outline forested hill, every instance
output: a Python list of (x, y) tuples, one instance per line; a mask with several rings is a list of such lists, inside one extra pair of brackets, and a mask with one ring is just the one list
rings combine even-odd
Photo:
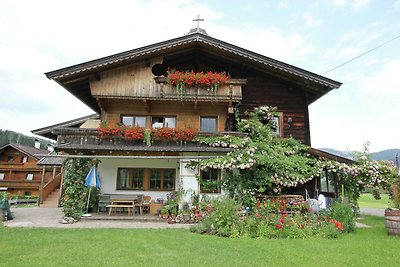
[[(371, 153), (371, 158), (374, 160), (386, 160), (395, 161), (397, 154), (400, 158), (400, 149), (387, 149), (389, 150), (385, 150)], [(349, 151), (342, 151), (329, 148), (320, 148), (320, 150), (326, 151), (326, 152), (337, 155), (343, 157), (350, 158), (351, 160), (353, 152)]]
[(17, 143), (34, 147), (35, 139), (39, 140), (41, 144), (41, 148), (47, 148), (48, 144), (52, 143), (51, 142), (43, 139), (32, 137), (34, 136), (29, 136), (16, 132), (8, 130), (4, 130), (0, 129), (0, 147), (1, 147), (9, 143)]

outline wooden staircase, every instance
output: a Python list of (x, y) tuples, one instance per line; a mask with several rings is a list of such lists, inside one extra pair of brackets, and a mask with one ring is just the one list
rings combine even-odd
[(55, 189), (43, 202), (40, 206), (42, 208), (56, 208), (58, 207), (58, 203), (60, 195), (60, 189)]

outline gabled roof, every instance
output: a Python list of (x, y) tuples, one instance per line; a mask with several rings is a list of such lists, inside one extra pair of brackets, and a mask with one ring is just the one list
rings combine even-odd
[(37, 160), (39, 160), (42, 158), (34, 155), (38, 154), (49, 154), (49, 151), (46, 149), (38, 149), (34, 147), (23, 145), (10, 143), (1, 147), (0, 150), (1, 151), (6, 148), (9, 147), (11, 147)]
[(255, 65), (269, 73), (271, 72), (283, 75), (289, 75), (297, 79), (303, 80), (305, 84), (310, 87), (316, 86), (320, 92), (314, 100), (333, 89), (339, 88), (341, 83), (311, 72), (256, 53), (214, 38), (200, 31), (195, 31), (181, 37), (131, 50), (113, 55), (72, 66), (49, 72), (45, 74), (48, 78), (56, 81), (65, 88), (95, 111), (99, 112), (99, 108), (95, 100), (90, 94), (90, 90), (87, 85), (75, 83), (84, 77), (88, 79), (95, 77), (97, 72), (132, 63), (149, 58), (176, 52), (181, 50), (199, 47), (209, 50), (217, 51), (217, 54), (225, 54), (232, 58), (240, 59), (244, 64)]
[(52, 152), (47, 155), (49, 155), (48, 157), (46, 156), (40, 159), (36, 164), (39, 166), (61, 166), (65, 159), (66, 158), (60, 157), (54, 157), (55, 154), (56, 156), (56, 152), (52, 151), (54, 152)]
[(51, 139), (56, 140), (57, 136), (52, 133), (53, 130), (61, 128), (70, 127), (78, 127), (88, 120), (93, 119), (99, 119), (100, 115), (96, 113), (75, 119), (56, 124), (48, 126), (34, 130), (31, 130), (32, 133), (38, 135)]

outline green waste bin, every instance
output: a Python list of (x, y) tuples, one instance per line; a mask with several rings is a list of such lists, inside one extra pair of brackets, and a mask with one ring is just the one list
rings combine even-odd
[(13, 214), (10, 210), (10, 207), (9, 202), (7, 197), (4, 197), (1, 202), (0, 207), (2, 218), (0, 219), (4, 220), (4, 219), (8, 220), (12, 220), (14, 217), (13, 218)]

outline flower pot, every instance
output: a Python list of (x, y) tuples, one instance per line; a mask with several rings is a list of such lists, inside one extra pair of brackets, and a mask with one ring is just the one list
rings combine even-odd
[(163, 214), (162, 217), (164, 219), (168, 219), (169, 217), (169, 215), (167, 214)]
[(385, 226), (389, 235), (393, 235), (400, 236), (400, 210), (396, 209), (386, 209), (385, 212)]

